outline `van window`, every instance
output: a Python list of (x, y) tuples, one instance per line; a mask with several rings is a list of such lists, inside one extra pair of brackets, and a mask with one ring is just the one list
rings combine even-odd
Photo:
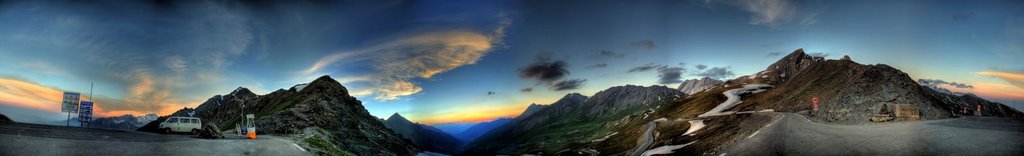
[(178, 118), (172, 118), (168, 120), (168, 123), (177, 123), (178, 122)]
[(198, 119), (192, 119), (192, 123), (200, 123), (200, 120)]

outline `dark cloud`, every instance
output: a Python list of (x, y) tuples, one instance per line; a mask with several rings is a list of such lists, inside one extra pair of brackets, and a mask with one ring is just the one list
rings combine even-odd
[(604, 68), (608, 66), (608, 64), (604, 63), (599, 63), (601, 64), (596, 64), (589, 66), (585, 67), (588, 68)]
[(524, 68), (520, 69), (520, 76), (521, 78), (538, 80), (538, 84), (546, 85), (553, 90), (558, 91), (576, 89), (583, 85), (586, 80), (584, 79), (565, 79), (570, 72), (565, 68), (569, 65), (566, 62), (558, 60), (552, 60), (546, 57), (538, 57), (536, 62), (531, 64)]
[(967, 12), (969, 13), (964, 13), (956, 14), (952, 15), (952, 19), (955, 21), (960, 21), (969, 20), (975, 18), (975, 16), (976, 16), (974, 12)]
[(972, 85), (968, 85), (968, 84), (954, 82), (950, 81), (946, 81), (937, 79), (919, 79), (918, 82), (919, 84), (927, 86), (936, 87), (941, 84), (945, 84), (958, 88), (963, 88), (967, 89), (974, 88)]
[(577, 89), (583, 85), (585, 83), (586, 79), (568, 79), (570, 80), (565, 80), (557, 82), (550, 86), (553, 90), (557, 91), (568, 90)]
[(524, 88), (520, 89), (520, 92), (532, 92), (533, 90), (533, 88), (531, 87), (526, 87), (528, 88)]
[(563, 78), (570, 73), (566, 69), (567, 63), (563, 61), (550, 61), (547, 59), (538, 58), (537, 62), (531, 64), (525, 68), (520, 69), (520, 77), (528, 79), (534, 79), (543, 82), (549, 83)]
[(777, 57), (782, 55), (782, 52), (771, 52), (767, 54), (766, 57)]
[(492, 91), (488, 91), (487, 94), (488, 95), (492, 95), (496, 94), (496, 93)]
[(643, 41), (633, 42), (632, 41), (631, 45), (634, 46), (649, 50), (656, 48), (656, 47), (655, 43), (651, 40), (641, 40)]
[(814, 53), (810, 53), (806, 54), (814, 57), (827, 57), (831, 54), (829, 54), (822, 52), (815, 52)]
[(626, 55), (622, 53), (618, 53), (606, 50), (602, 50), (598, 52), (597, 55), (598, 56), (602, 58), (622, 58)]
[(662, 66), (657, 69), (659, 70), (658, 71), (659, 75), (658, 75), (660, 84), (664, 84), (681, 83), (682, 81), (681, 79), (684, 68), (680, 67), (674, 67)]
[(655, 69), (661, 66), (662, 65), (658, 65), (651, 63), (653, 64), (648, 64), (632, 68), (626, 72), (641, 72), (648, 71), (654, 69)]
[(721, 79), (733, 76), (735, 73), (731, 71), (730, 67), (713, 67), (696, 74), (698, 76), (707, 77), (717, 79)]
[(701, 64), (699, 64), (694, 67), (698, 70), (703, 70), (707, 68), (708, 66)]

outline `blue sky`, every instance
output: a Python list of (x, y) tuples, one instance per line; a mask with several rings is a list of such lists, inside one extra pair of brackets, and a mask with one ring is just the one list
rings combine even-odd
[[(1024, 3), (1017, 1), (822, 1), (807, 0), (647, 1), (463, 1), (292, 1), (288, 2), (174, 1), (164, 3), (123, 1), (0, 1), (0, 69), (0, 97), (28, 97), (2, 100), (4, 113), (25, 110), (48, 112), (35, 117), (24, 115), (11, 117), (17, 119), (61, 120), (56, 101), (60, 91), (88, 92), (89, 82), (96, 82), (96, 99), (100, 115), (157, 113), (162, 115), (184, 107), (194, 107), (213, 95), (225, 94), (241, 85), (261, 94), (313, 80), (320, 75), (330, 75), (344, 84), (375, 116), (386, 117), (396, 112), (415, 121), (427, 123), (474, 122), (517, 115), (530, 103), (547, 104), (572, 91), (590, 95), (605, 88), (627, 84), (676, 86), (680, 80), (712, 75), (725, 79), (755, 73), (798, 47), (834, 60), (847, 54), (859, 63), (891, 65), (908, 73), (913, 79), (935, 79), (968, 84), (972, 87), (943, 86), (1006, 103), (1024, 98), (1024, 37)], [(649, 70), (629, 70), (647, 66)]]

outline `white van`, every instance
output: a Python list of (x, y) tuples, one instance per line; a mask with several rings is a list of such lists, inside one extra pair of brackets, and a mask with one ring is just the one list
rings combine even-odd
[(200, 118), (192, 117), (170, 117), (159, 125), (160, 130), (165, 133), (180, 132), (189, 132), (193, 134), (198, 134), (201, 130), (201, 126), (202, 126)]

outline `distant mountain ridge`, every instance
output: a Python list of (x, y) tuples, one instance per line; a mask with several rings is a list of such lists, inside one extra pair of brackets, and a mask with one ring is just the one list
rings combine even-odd
[(396, 112), (383, 122), (385, 126), (389, 128), (418, 146), (427, 151), (448, 154), (454, 154), (462, 144), (458, 139), (440, 130), (430, 126), (412, 122), (406, 118), (397, 113)]
[(89, 127), (106, 128), (115, 129), (134, 130), (139, 128), (150, 122), (157, 120), (159, 116), (155, 114), (148, 114), (141, 116), (136, 117), (136, 116), (129, 114), (113, 117), (108, 117), (94, 118), (91, 122)]
[[(574, 140), (588, 140), (591, 136), (579, 135), (601, 131), (603, 123), (613, 121), (632, 114), (653, 108), (670, 101), (683, 95), (681, 91), (663, 86), (644, 86), (627, 85), (608, 88), (589, 97), (576, 93), (567, 94), (557, 101), (527, 116), (515, 118), (510, 122), (501, 127), (491, 131), (470, 144), (462, 154), (471, 155), (511, 154), (532, 153), (543, 151), (559, 151), (553, 149), (558, 149), (568, 145), (567, 140), (551, 140), (547, 137), (556, 137)], [(558, 144), (547, 144), (552, 141), (562, 141)]]
[(490, 121), (485, 122), (481, 122), (454, 136), (463, 142), (467, 143), (475, 140), (481, 136), (492, 130), (505, 125), (507, 123), (513, 119), (511, 118), (497, 118), (497, 119)]

